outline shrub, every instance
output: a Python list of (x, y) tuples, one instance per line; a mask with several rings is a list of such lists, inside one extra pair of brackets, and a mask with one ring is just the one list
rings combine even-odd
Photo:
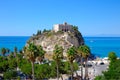
[(10, 71), (3, 72), (5, 73), (3, 75), (4, 79), (13, 79), (14, 78), (15, 79), (17, 75), (17, 72), (15, 71), (10, 70)]

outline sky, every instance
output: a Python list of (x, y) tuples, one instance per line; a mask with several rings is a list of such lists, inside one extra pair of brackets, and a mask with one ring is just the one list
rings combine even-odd
[(61, 24), (65, 22), (66, 22), (69, 24), (70, 24), (78, 26), (79, 30), (82, 34), (84, 36), (120, 36), (120, 0), (0, 0), (0, 36), (30, 36), (36, 33), (38, 29), (39, 30), (48, 29), (52, 29), (53, 25), (56, 24)]

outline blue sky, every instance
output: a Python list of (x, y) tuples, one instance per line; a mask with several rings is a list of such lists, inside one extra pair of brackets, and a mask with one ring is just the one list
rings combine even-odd
[(79, 27), (79, 31), (81, 32), (83, 36), (103, 36), (107, 35), (112, 36), (120, 36), (120, 0), (0, 0), (0, 36), (30, 36), (34, 33), (36, 33), (39, 28), (39, 30), (48, 29), (52, 29), (53, 24), (56, 24), (66, 22), (73, 25), (77, 25)]

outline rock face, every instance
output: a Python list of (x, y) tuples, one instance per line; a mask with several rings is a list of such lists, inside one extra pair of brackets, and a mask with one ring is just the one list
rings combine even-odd
[(85, 43), (84, 42), (84, 41), (82, 36), (80, 32), (75, 30), (71, 31), (66, 31), (68, 32), (60, 31), (56, 32), (52, 31), (42, 33), (39, 35), (32, 36), (28, 41), (28, 42), (32, 42), (36, 45), (41, 45), (46, 52), (46, 56), (47, 58), (51, 56), (52, 56), (53, 51), (56, 44), (63, 47), (64, 51), (63, 55), (66, 56), (66, 53), (67, 49), (71, 47), (72, 46), (78, 47), (79, 46)]

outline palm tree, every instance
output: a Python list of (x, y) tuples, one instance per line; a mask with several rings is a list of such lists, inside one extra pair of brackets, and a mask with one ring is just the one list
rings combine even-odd
[(63, 57), (63, 48), (61, 46), (55, 45), (55, 47), (53, 53), (53, 59), (56, 63), (57, 69), (57, 80), (59, 80), (59, 67), (61, 60)]
[(72, 47), (68, 49), (67, 52), (67, 57), (70, 64), (71, 72), (71, 80), (72, 80), (73, 76), (73, 62), (76, 56), (76, 51), (75, 47)]
[(20, 53), (23, 58), (24, 54), (22, 50), (19, 50), (19, 55)]
[(34, 63), (36, 58), (39, 54), (38, 55), (38, 50), (36, 46), (32, 43), (29, 43), (27, 47), (23, 49), (26, 49), (24, 50), (25, 52), (25, 57), (31, 62), (32, 68), (32, 74), (33, 80), (35, 79), (34, 74)]
[(6, 51), (7, 53), (6, 48), (1, 48), (1, 52), (4, 57), (6, 53)]
[(17, 50), (18, 52), (16, 45), (14, 48), (14, 55), (16, 58)]
[(38, 49), (39, 56), (37, 58), (41, 64), (41, 62), (42, 62), (44, 58), (45, 52), (42, 47), (41, 45), (37, 47)]
[(6, 48), (6, 52), (9, 54), (10, 53), (10, 49), (8, 48)]
[(83, 50), (82, 52), (83, 47), (81, 45), (79, 48), (78, 46), (77, 52), (78, 54), (80, 59), (78, 60), (80, 60), (81, 70), (81, 80), (82, 80), (83, 76), (83, 56), (82, 58)]
[(88, 58), (90, 55), (90, 48), (86, 45), (81, 45), (79, 48), (79, 50), (82, 56), (85, 60), (85, 80), (88, 78), (88, 73), (87, 64)]
[(19, 70), (20, 66), (19, 68), (20, 63), (23, 58), (23, 54), (19, 53), (20, 54), (16, 54), (16, 58), (17, 66), (16, 70)]

